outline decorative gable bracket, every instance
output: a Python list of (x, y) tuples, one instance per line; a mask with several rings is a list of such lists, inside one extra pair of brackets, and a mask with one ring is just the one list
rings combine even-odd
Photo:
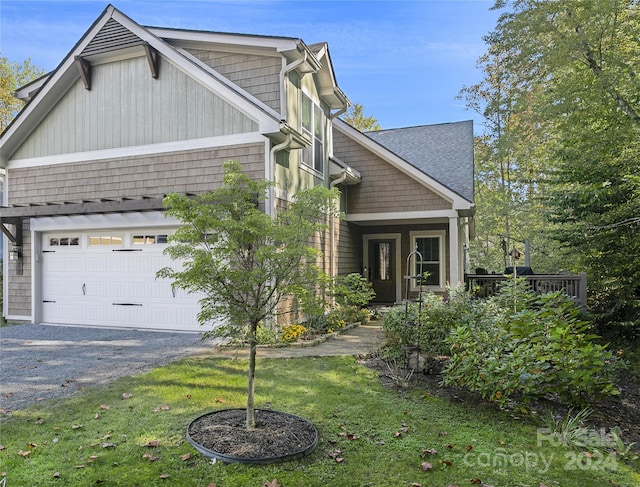
[(148, 63), (151, 71), (152, 78), (157, 79), (159, 74), (159, 56), (157, 50), (149, 45), (146, 41), (143, 45)]
[(91, 90), (91, 63), (84, 58), (80, 56), (75, 56), (75, 63), (77, 67), (84, 84), (85, 89), (89, 91)]

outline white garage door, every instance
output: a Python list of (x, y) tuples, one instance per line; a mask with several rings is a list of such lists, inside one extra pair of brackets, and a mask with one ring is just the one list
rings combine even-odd
[(198, 297), (173, 288), (169, 280), (156, 279), (156, 272), (166, 266), (175, 267), (176, 263), (162, 253), (167, 245), (167, 229), (159, 231), (110, 231), (74, 233), (43, 233), (41, 266), (42, 278), (42, 321), (46, 323), (90, 325), (189, 331), (205, 331), (198, 325), (196, 316), (199, 310)]

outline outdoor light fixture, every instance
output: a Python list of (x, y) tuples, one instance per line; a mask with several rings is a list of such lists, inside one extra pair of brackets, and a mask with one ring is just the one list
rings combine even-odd
[(21, 257), (22, 256), (21, 249), (20, 247), (14, 247), (10, 250), (9, 255), (9, 260), (14, 261), (18, 261)]

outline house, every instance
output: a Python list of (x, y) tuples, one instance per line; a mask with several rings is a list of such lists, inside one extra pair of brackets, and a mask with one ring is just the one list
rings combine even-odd
[[(53, 72), (16, 91), (28, 103), (0, 138), (0, 163), (6, 173), (0, 220), (4, 238), (4, 317), (16, 321), (197, 331), (198, 296), (186, 294), (154, 276), (157, 270), (170, 263), (162, 251), (179, 223), (163, 215), (163, 196), (172, 192), (191, 194), (213, 190), (221, 183), (222, 161), (236, 159), (251, 176), (276, 182), (265, 203), (268, 214), (274, 214), (300, 189), (319, 184), (340, 188), (344, 219), (332, 223), (330, 232), (317, 240), (323, 252), (325, 269), (334, 275), (358, 272), (372, 280), (381, 303), (400, 302), (406, 293), (404, 276), (430, 271), (426, 287), (442, 292), (446, 282), (462, 280), (466, 245), (473, 228), (473, 137), (471, 121), (363, 134), (339, 119), (350, 103), (337, 84), (327, 44), (308, 45), (298, 38), (233, 34), (142, 26), (109, 5)], [(417, 246), (424, 254), (423, 262), (406, 264), (405, 257)], [(409, 292), (415, 291), (417, 279), (410, 279)]]

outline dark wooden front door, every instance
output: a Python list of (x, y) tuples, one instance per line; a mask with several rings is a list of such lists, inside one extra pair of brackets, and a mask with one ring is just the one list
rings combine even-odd
[(376, 297), (373, 301), (377, 303), (394, 303), (396, 299), (395, 239), (371, 239), (368, 244), (368, 277), (376, 293)]

